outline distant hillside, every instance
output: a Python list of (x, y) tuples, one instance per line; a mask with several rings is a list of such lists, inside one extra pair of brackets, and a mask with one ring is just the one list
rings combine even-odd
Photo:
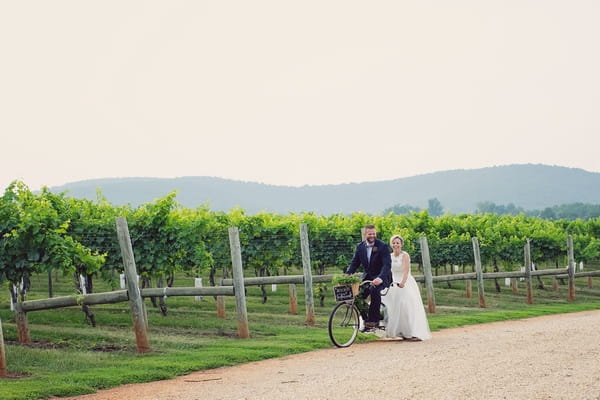
[(427, 208), (428, 199), (436, 198), (440, 201), (445, 211), (453, 213), (474, 212), (479, 202), (488, 201), (498, 204), (513, 204), (528, 210), (576, 202), (600, 204), (600, 174), (578, 169), (555, 166), (526, 164), (502, 166), (468, 170), (451, 170), (386, 181), (297, 187), (278, 186), (208, 177), (152, 178), (122, 178), (79, 181), (50, 189), (54, 192), (67, 191), (70, 197), (96, 199), (97, 188), (114, 205), (130, 204), (134, 206), (151, 201), (178, 189), (177, 201), (186, 207), (194, 208), (207, 202), (214, 211), (227, 211), (238, 206), (250, 213), (263, 211), (284, 214), (291, 212), (311, 211), (323, 215), (357, 212), (376, 213), (397, 204)]

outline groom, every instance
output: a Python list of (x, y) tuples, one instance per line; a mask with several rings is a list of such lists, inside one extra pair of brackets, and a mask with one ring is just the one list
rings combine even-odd
[(367, 320), (365, 324), (366, 329), (377, 327), (379, 323), (380, 316), (381, 296), (381, 290), (389, 286), (392, 282), (390, 250), (387, 245), (376, 237), (376, 229), (374, 225), (365, 225), (365, 240), (357, 245), (354, 255), (345, 273), (350, 274), (354, 273), (361, 264), (364, 269), (362, 280), (373, 280), (372, 284), (364, 294), (365, 297), (370, 294), (371, 298)]

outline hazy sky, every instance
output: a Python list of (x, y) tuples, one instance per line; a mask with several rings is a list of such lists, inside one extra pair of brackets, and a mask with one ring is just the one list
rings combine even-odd
[(154, 177), (211, 176), (282, 185), (311, 185), (393, 179), (436, 171), (522, 163), (541, 163), (600, 171), (600, 1), (539, 0), (291, 1), (172, 1), (20, 1), (0, 0), (0, 189), (20, 178), (32, 189), (92, 178), (142, 176)]

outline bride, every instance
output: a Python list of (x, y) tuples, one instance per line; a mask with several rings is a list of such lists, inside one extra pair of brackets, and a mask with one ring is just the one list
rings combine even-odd
[(403, 238), (399, 235), (395, 235), (390, 238), (390, 245), (393, 251), (391, 255), (392, 261), (392, 268), (393, 282), (387, 293), (382, 299), (387, 309), (388, 318), (386, 326), (386, 337), (390, 338), (399, 337), (410, 340), (426, 340), (431, 338), (431, 335), (421, 296), (419, 287), (410, 271), (410, 257), (408, 253), (402, 250), (403, 242)]

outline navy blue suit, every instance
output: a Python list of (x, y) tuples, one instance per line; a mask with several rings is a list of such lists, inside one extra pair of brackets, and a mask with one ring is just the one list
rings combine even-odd
[(346, 271), (347, 274), (353, 274), (361, 265), (364, 269), (362, 280), (374, 280), (376, 277), (382, 279), (383, 283), (378, 286), (371, 286), (369, 290), (371, 297), (371, 301), (369, 309), (368, 322), (379, 322), (381, 299), (380, 291), (390, 285), (392, 281), (391, 264), (391, 257), (389, 248), (383, 241), (376, 239), (372, 248), (370, 260), (368, 259), (367, 246), (367, 241), (360, 242), (356, 247), (354, 255)]

